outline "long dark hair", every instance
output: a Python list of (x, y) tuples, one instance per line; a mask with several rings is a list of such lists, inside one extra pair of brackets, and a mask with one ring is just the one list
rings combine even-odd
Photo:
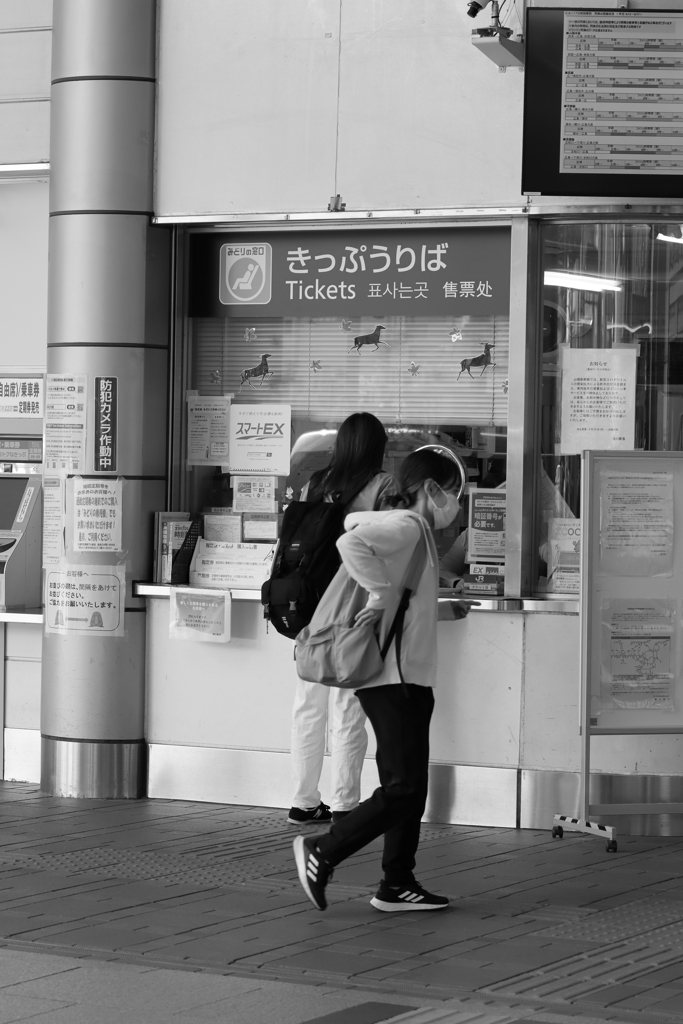
[(339, 427), (331, 460), (328, 466), (314, 473), (310, 480), (308, 499), (329, 496), (337, 500), (345, 493), (355, 496), (382, 468), (387, 436), (383, 425), (375, 416), (367, 412), (351, 414)]
[(431, 449), (413, 451), (404, 460), (400, 468), (398, 476), (399, 493), (384, 499), (385, 504), (394, 507), (410, 508), (414, 504), (417, 492), (422, 484), (429, 478), (441, 487), (446, 489), (452, 487), (460, 476), (457, 464), (449, 458)]

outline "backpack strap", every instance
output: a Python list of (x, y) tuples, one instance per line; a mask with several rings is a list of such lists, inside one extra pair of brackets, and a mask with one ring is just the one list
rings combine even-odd
[(396, 654), (398, 671), (405, 698), (409, 697), (406, 683), (402, 673), (401, 664), (401, 643), (405, 619), (411, 597), (417, 586), (425, 568), (426, 555), (424, 535), (421, 528), (419, 539), (412, 556), (406, 572), (405, 583), (397, 611), (380, 652), (381, 657), (384, 662), (394, 639), (396, 644)]

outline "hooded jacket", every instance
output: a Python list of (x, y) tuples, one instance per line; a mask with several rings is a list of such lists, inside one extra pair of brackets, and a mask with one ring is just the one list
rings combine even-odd
[[(366, 607), (384, 610), (380, 627), (380, 645), (384, 641), (397, 610), (408, 566), (419, 538), (423, 535), (426, 542), (425, 567), (407, 610), (403, 635), (401, 666), (406, 683), (434, 687), (436, 682), (437, 661), (438, 560), (434, 539), (426, 521), (417, 513), (407, 510), (394, 509), (389, 511), (352, 513), (345, 518), (345, 532), (336, 543), (347, 572), (370, 594)], [(392, 643), (381, 674), (364, 688), (401, 683), (396, 662), (396, 646)]]

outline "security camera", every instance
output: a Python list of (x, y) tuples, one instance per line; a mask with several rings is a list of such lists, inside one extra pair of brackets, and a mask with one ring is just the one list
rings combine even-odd
[(483, 10), (492, 0), (469, 0), (467, 13), (470, 18), (475, 18), (481, 10)]

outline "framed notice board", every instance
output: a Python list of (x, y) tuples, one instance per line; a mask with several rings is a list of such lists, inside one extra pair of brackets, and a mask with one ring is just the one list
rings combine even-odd
[(560, 196), (656, 198), (680, 198), (683, 184), (683, 11), (573, 10), (569, 9), (527, 9), (522, 184), (523, 193)]
[(581, 582), (581, 707), (583, 816), (617, 814), (682, 813), (683, 803), (589, 805), (590, 744), (593, 736), (683, 735), (683, 452), (609, 452), (584, 452), (583, 464)]

